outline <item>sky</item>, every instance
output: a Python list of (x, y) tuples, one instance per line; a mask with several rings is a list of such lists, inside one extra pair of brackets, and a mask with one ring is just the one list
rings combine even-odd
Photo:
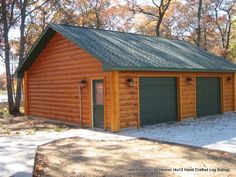
[(3, 59), (0, 57), (0, 74), (4, 73), (5, 72), (5, 68)]
[(4, 64), (5, 63), (1, 62), (0, 69), (0, 74), (5, 73), (5, 69)]
[[(19, 35), (19, 30), (17, 29), (13, 29), (10, 31), (9, 38), (11, 39), (15, 39), (19, 38), (20, 34)], [(5, 72), (5, 68), (3, 60), (0, 60), (0, 74)], [(138, 0), (137, 2), (141, 4), (152, 4), (152, 1), (150, 0)], [(120, 0), (120, 2), (122, 2), (125, 0)]]
[[(15, 39), (19, 38), (20, 34), (19, 30), (15, 29), (12, 29), (9, 34), (9, 38), (11, 39)], [(0, 74), (5, 73), (5, 66), (3, 60), (0, 60)]]

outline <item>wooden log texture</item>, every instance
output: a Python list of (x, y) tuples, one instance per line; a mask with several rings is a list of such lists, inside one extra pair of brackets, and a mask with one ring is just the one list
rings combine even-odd
[[(234, 111), (234, 86), (235, 80), (234, 82), (235, 77), (233, 73), (214, 73), (200, 72), (200, 73), (182, 72), (174, 73), (176, 72), (147, 72), (141, 71), (143, 72), (134, 71), (130, 72), (126, 71), (122, 71), (119, 75), (120, 89), (120, 124), (121, 128), (126, 128), (131, 126), (135, 126), (139, 127), (139, 110), (138, 106), (139, 104), (138, 81), (139, 77), (173, 77), (180, 78), (181, 92), (181, 96), (179, 97), (182, 101), (178, 102), (182, 105), (177, 107), (182, 110), (177, 111), (181, 114), (180, 120), (192, 117), (196, 117), (196, 77), (220, 77), (220, 78), (224, 77), (224, 88), (223, 101), (224, 109), (223, 107), (224, 112), (230, 111)], [(128, 87), (127, 80), (128, 76), (132, 78), (134, 82), (134, 87)], [(186, 84), (186, 77), (192, 77), (193, 81), (191, 85)], [(228, 77), (232, 77), (232, 81), (230, 84), (227, 80)]]
[(91, 88), (91, 79), (105, 79), (105, 114), (106, 118), (105, 127), (110, 129), (110, 99), (109, 95), (110, 87), (110, 76), (108, 72), (103, 72), (101, 62), (63, 37), (59, 34), (56, 34), (49, 42), (39, 55), (28, 71), (27, 78), (27, 93), (28, 97), (27, 102), (28, 108), (27, 110), (29, 115), (53, 119), (59, 120), (67, 122), (71, 122), (79, 124), (80, 120), (79, 81), (83, 79), (87, 80), (87, 86), (82, 89), (82, 123), (86, 126), (91, 126)]

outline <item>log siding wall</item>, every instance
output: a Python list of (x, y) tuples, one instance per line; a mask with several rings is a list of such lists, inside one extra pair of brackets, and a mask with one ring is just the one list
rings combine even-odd
[[(139, 97), (138, 93), (139, 77), (174, 77), (179, 78), (181, 91), (180, 96), (181, 100), (179, 101), (181, 110), (178, 111), (180, 115), (180, 120), (183, 120), (187, 118), (196, 118), (196, 77), (217, 77), (224, 78), (224, 90), (223, 99), (224, 104), (223, 111), (225, 112), (234, 110), (234, 75), (230, 73), (197, 73), (177, 72), (179, 73), (171, 72), (129, 72), (123, 71), (125, 72), (120, 72), (119, 76), (120, 76), (119, 80), (120, 84), (120, 122), (121, 128), (125, 128), (133, 126), (134, 128), (135, 126), (139, 127), (139, 120), (140, 122), (139, 113)], [(134, 82), (134, 87), (128, 87), (127, 82), (127, 77), (132, 77)], [(193, 78), (192, 85), (187, 85), (186, 81), (187, 76)], [(228, 76), (232, 78), (231, 83), (227, 80)]]
[[(232, 74), (225, 74), (224, 77), (224, 112), (233, 111), (234, 109), (234, 75)], [(230, 82), (226, 79), (229, 78), (231, 78), (231, 81)]]
[[(236, 108), (235, 100), (236, 94), (236, 75), (232, 73), (201, 73), (179, 72), (156, 72), (120, 71), (104, 72), (102, 68), (102, 63), (86, 52), (60, 35), (56, 33), (43, 50), (32, 65), (25, 73), (25, 93), (26, 91), (25, 103), (28, 116), (40, 117), (79, 124), (80, 120), (79, 85), (79, 81), (83, 79), (87, 79), (87, 86), (82, 89), (82, 122), (84, 126), (92, 127), (91, 100), (91, 84), (93, 79), (103, 79), (105, 88), (105, 101), (104, 105), (105, 113), (105, 123), (104, 128), (111, 128), (115, 131), (119, 131), (120, 128), (135, 127), (140, 127), (139, 108), (139, 77), (176, 77), (178, 82), (178, 99), (178, 106), (180, 109), (178, 110), (179, 120), (196, 117), (196, 77), (220, 77), (223, 82), (223, 112), (232, 111)], [(128, 76), (132, 78), (134, 82), (134, 87), (128, 87), (127, 80)], [(192, 85), (186, 84), (186, 77), (193, 77)], [(227, 80), (232, 77), (231, 83)]]
[(106, 115), (105, 127), (110, 128), (110, 114), (109, 83), (110, 81), (108, 72), (102, 72), (102, 64), (92, 56), (57, 33), (56, 33), (43, 50), (29, 69), (27, 81), (28, 85), (28, 115), (47, 118), (79, 124), (80, 120), (79, 85), (80, 80), (85, 79), (87, 80), (87, 86), (82, 89), (82, 122), (84, 126), (91, 126), (91, 79), (104, 79), (105, 87), (105, 117)]

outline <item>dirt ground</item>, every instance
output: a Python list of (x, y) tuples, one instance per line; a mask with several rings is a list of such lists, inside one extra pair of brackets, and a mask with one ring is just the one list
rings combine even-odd
[(170, 177), (174, 176), (189, 177), (200, 177), (231, 177), (236, 176), (236, 155), (224, 152), (186, 146), (174, 144), (143, 139), (135, 139), (124, 141), (101, 141), (89, 140), (77, 137), (77, 138), (62, 139), (39, 147), (37, 152), (34, 170), (34, 177), (100, 177), (132, 177), (150, 177), (163, 177)]
[(52, 123), (46, 121), (40, 120), (32, 120), (28, 119), (22, 115), (23, 116), (18, 116), (14, 117), (8, 114), (7, 108), (7, 104), (0, 103), (0, 137), (4, 136), (23, 135), (29, 135), (33, 134), (38, 131), (64, 131), (68, 129), (68, 126), (62, 124), (58, 124)]

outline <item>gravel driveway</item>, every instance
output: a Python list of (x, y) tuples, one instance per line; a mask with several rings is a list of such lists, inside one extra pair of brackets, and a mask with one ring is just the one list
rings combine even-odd
[(229, 152), (236, 153), (236, 113), (227, 113), (223, 115), (203, 118), (194, 121), (171, 124), (164, 124), (146, 127), (145, 128), (125, 130), (117, 134), (114, 134), (108, 131), (84, 129), (73, 129), (63, 132), (40, 132), (33, 135), (20, 136), (0, 137), (0, 177), (16, 176), (17, 177), (28, 177), (32, 175), (33, 164), (35, 153), (37, 146), (57, 139), (77, 136), (88, 139), (125, 140), (133, 139), (137, 137), (142, 137), (179, 143), (196, 146), (204, 147), (212, 149), (224, 150)]

